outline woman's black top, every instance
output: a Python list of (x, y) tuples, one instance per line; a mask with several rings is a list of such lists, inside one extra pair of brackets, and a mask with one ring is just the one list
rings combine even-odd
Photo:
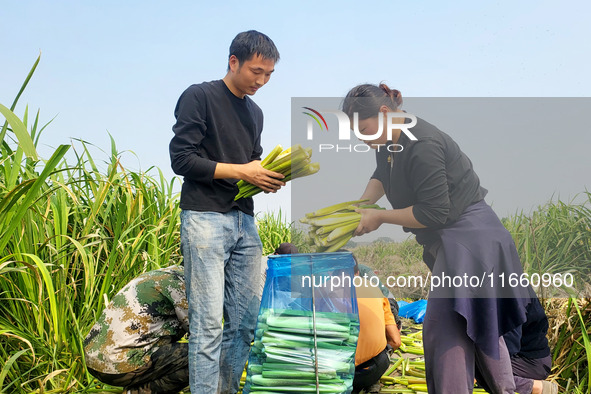
[[(376, 153), (377, 168), (372, 176), (383, 184), (386, 196), (394, 209), (400, 209), (413, 206), (413, 214), (420, 223), (432, 229), (441, 228), (455, 221), (468, 206), (483, 199), (488, 191), (480, 186), (480, 182), (469, 159), (460, 149), (452, 138), (431, 124), (417, 117), (417, 125), (409, 130), (419, 141), (412, 140), (402, 132), (396, 145), (382, 146)], [(392, 152), (400, 149), (402, 145), (402, 152)], [(405, 227), (404, 231), (411, 231)]]
[[(518, 328), (526, 321), (526, 306), (530, 301), (529, 288), (513, 287), (500, 287), (499, 282), (499, 273), (504, 273), (508, 277), (513, 273), (518, 275), (523, 272), (513, 240), (494, 212), (484, 200), (487, 190), (482, 187), (469, 159), (449, 136), (422, 119), (417, 119), (417, 125), (409, 130), (419, 140), (413, 141), (403, 132), (397, 143), (403, 147), (401, 152), (391, 153), (384, 146), (377, 154), (377, 168), (372, 177), (382, 181), (387, 198), (395, 210), (412, 206), (415, 218), (427, 228), (404, 230), (414, 232), (417, 241), (424, 247), (423, 259), (432, 272), (432, 285), (434, 278), (454, 278), (454, 283), (432, 289), (428, 298), (447, 298), (449, 310), (459, 313), (466, 321), (466, 334), (480, 350), (491, 357), (499, 358), (499, 337)], [(470, 278), (469, 282), (456, 283), (456, 278)], [(400, 150), (396, 145), (391, 145), (392, 150)]]

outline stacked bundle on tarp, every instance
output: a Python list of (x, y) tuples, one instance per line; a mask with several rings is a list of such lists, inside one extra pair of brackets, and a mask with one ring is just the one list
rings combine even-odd
[[(347, 393), (351, 391), (354, 374), (354, 361), (359, 325), (354, 285), (342, 278), (352, 278), (354, 262), (351, 253), (333, 253), (329, 254), (303, 254), (270, 256), (268, 263), (268, 271), (255, 333), (255, 339), (248, 362), (246, 384), (243, 393), (317, 393)], [(334, 277), (339, 278), (340, 283), (327, 281), (323, 278)], [(313, 287), (322, 283), (327, 285)]]

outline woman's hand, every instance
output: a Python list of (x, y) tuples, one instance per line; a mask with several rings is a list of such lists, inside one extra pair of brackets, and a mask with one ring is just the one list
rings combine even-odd
[(361, 214), (361, 219), (359, 224), (353, 235), (358, 236), (377, 230), (384, 222), (382, 216), (385, 211), (376, 209), (358, 209), (355, 211)]

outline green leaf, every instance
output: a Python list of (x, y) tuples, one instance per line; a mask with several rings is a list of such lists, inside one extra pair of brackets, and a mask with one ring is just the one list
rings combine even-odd
[(65, 145), (60, 145), (46, 164), (43, 171), (30, 188), (25, 198), (22, 203), (16, 211), (15, 215), (11, 219), (9, 223), (5, 223), (6, 229), (0, 238), (0, 250), (4, 250), (10, 239), (13, 235), (13, 232), (20, 223), (26, 212), (38, 197), (37, 193), (45, 183), (47, 179), (71, 146)]
[(19, 146), (23, 149), (24, 153), (31, 159), (38, 160), (38, 156), (33, 142), (25, 126), (21, 120), (8, 108), (1, 104), (0, 105), (0, 113), (6, 118), (7, 122), (11, 125), (13, 133), (15, 134), (19, 142)]
[(588, 376), (588, 387), (589, 393), (591, 390), (591, 342), (587, 333), (587, 328), (585, 324), (585, 321), (582, 315), (579, 307), (576, 300), (573, 298), (573, 303), (577, 311), (581, 324), (581, 331), (587, 360)]
[(29, 349), (24, 349), (12, 355), (5, 364), (1, 371), (0, 372), (0, 392), (3, 392), (3, 386), (4, 380), (13, 364), (22, 354), (26, 353)]
[(41, 274), (47, 290), (50, 304), (50, 313), (52, 317), (54, 339), (57, 341), (59, 337), (59, 322), (58, 315), (59, 307), (57, 302), (55, 289), (53, 283), (51, 275), (44, 261), (43, 261), (37, 256), (29, 253), (25, 253), (22, 255), (28, 257), (33, 260), (39, 270)]
[[(19, 99), (29, 82), (35, 70), (39, 63), (41, 54), (39, 55), (22, 85), (10, 108), (13, 112)], [(4, 145), (4, 139), (7, 128), (7, 122), (5, 122), (0, 132), (0, 140)]]

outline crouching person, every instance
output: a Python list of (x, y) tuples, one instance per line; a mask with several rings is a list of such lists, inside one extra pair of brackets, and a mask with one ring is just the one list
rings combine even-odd
[[(557, 394), (558, 388), (556, 383), (544, 380), (550, 375), (552, 364), (552, 358), (546, 335), (549, 327), (548, 320), (544, 309), (536, 295), (532, 296), (531, 303), (526, 306), (526, 322), (503, 336), (510, 356), (516, 390), (519, 394)], [(475, 374), (479, 384), (486, 390), (490, 391), (483, 377), (483, 373), (477, 364)]]
[(399, 316), (399, 307), (397, 302), (393, 295), (387, 287), (383, 285), (383, 284), (372, 268), (366, 265), (357, 263), (359, 270), (359, 276), (369, 278), (370, 280), (375, 277), (378, 282), (378, 288), (384, 296), (389, 302), (391, 311), (394, 317), (398, 330), (401, 331), (402, 326), (402, 322)]
[(145, 273), (132, 280), (112, 298), (85, 339), (84, 346), (87, 369), (94, 376), (104, 383), (125, 388), (124, 393), (135, 394), (162, 393), (177, 393), (189, 385), (188, 354), (188, 343), (177, 342), (188, 332), (188, 305), (185, 290), (184, 269), (178, 265)]
[[(381, 377), (389, 367), (391, 352), (401, 346), (400, 333), (390, 307), (390, 303), (377, 288), (369, 286), (365, 287), (361, 286), (356, 288), (360, 330), (355, 358), (355, 373), (353, 383), (353, 394), (359, 393), (362, 389), (366, 393), (379, 393), (381, 388), (379, 381)], [(355, 275), (360, 275), (357, 261), (354, 267)]]

